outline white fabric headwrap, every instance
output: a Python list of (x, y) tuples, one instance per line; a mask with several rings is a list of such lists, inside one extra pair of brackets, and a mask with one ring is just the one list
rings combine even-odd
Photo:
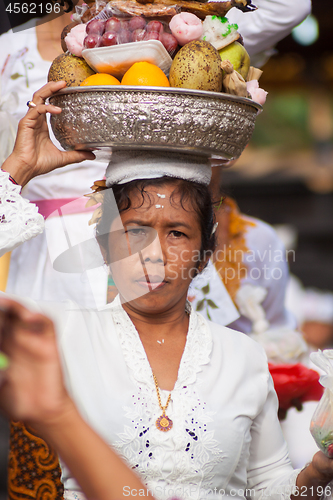
[(115, 184), (121, 184), (140, 179), (151, 179), (166, 176), (173, 177), (208, 185), (211, 178), (211, 168), (208, 159), (203, 157), (172, 152), (164, 152), (136, 151), (116, 151), (112, 153), (112, 158), (106, 170), (106, 186), (110, 187)]

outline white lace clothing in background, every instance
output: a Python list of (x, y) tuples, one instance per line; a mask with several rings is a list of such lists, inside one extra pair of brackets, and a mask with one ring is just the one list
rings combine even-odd
[(20, 196), (21, 187), (14, 184), (10, 181), (8, 173), (0, 170), (0, 256), (4, 255), (7, 251), (10, 251), (26, 241), (42, 233), (44, 229), (44, 219), (38, 212), (37, 207)]

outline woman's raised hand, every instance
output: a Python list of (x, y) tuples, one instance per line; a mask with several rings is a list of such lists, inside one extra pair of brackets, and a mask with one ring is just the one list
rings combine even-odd
[(61, 366), (58, 353), (54, 326), (51, 320), (43, 315), (29, 310), (15, 301), (1, 298), (0, 303), (0, 349), (8, 357), (8, 366), (2, 373), (0, 391), (0, 407), (5, 414), (13, 419), (29, 422), (36, 428), (41, 424), (51, 423), (61, 417), (65, 411), (71, 410), (74, 406), (67, 393), (63, 381)]
[[(301, 497), (310, 500), (315, 500), (323, 496), (326, 487), (333, 479), (333, 459), (327, 457), (320, 451), (314, 455), (312, 460), (299, 474), (296, 481), (296, 487), (295, 494), (291, 495), (291, 500), (297, 500)], [(329, 495), (331, 497), (331, 488), (328, 488)]]
[(137, 498), (137, 491), (147, 491), (147, 500), (153, 498), (139, 478), (122, 460), (117, 454), (81, 417), (65, 389), (57, 348), (54, 326), (51, 320), (44, 315), (30, 311), (17, 302), (0, 298), (0, 348), (9, 360), (8, 366), (2, 373), (0, 384), (0, 407), (9, 417), (29, 424), (55, 449), (65, 462), (80, 485), (87, 498), (98, 500), (116, 500), (124, 497), (124, 486), (136, 493), (129, 498)]
[(87, 159), (94, 159), (95, 157), (93, 153), (86, 151), (61, 151), (54, 145), (50, 139), (46, 117), (46, 113), (55, 114), (61, 114), (61, 108), (51, 105), (46, 105), (44, 101), (54, 93), (66, 86), (66, 82), (60, 81), (58, 82), (50, 82), (34, 93), (32, 101), (36, 106), (29, 109), (26, 115), (19, 123), (18, 132), (13, 152), (3, 164), (2, 169), (8, 172), (15, 180), (19, 184), (23, 186), (31, 179), (36, 176), (47, 173), (57, 168), (73, 163), (80, 162)]

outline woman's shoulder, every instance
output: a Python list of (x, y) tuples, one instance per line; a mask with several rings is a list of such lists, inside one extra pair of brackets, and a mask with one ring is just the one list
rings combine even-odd
[(250, 362), (251, 365), (259, 367), (265, 371), (268, 371), (267, 357), (265, 352), (261, 345), (260, 345), (246, 334), (218, 324), (210, 321), (205, 320), (212, 335), (213, 347), (214, 352), (219, 351), (225, 358), (229, 357), (239, 362), (244, 366)]
[(208, 321), (207, 323), (211, 333), (212, 339), (212, 348), (210, 358), (210, 362), (207, 366), (206, 371), (208, 377), (214, 376), (217, 390), (222, 389), (226, 385), (232, 394), (233, 401), (238, 402), (243, 407), (248, 404), (252, 409), (249, 414), (255, 417), (263, 406), (267, 398), (270, 388), (270, 377), (266, 355), (263, 349), (260, 345), (245, 334), (217, 324)]

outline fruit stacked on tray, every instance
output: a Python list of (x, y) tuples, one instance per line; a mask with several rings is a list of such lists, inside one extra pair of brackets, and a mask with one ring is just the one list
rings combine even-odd
[[(49, 74), (49, 80), (66, 79), (68, 86), (87, 85), (131, 85), (164, 86), (229, 93), (244, 97), (250, 97), (262, 104), (266, 97), (266, 92), (259, 88), (258, 80), (262, 72), (250, 66), (250, 58), (244, 46), (236, 24), (230, 24), (226, 16), (231, 6), (249, 12), (255, 9), (250, 0), (235, 0), (205, 3), (186, 0), (180, 0), (176, 3), (172, 0), (158, 0), (158, 2), (142, 0), (112, 0), (107, 3), (103, 0), (97, 0), (82, 7), (77, 7), (73, 22), (62, 32), (62, 45), (65, 52), (53, 61)], [(112, 79), (103, 75), (112, 75)]]

